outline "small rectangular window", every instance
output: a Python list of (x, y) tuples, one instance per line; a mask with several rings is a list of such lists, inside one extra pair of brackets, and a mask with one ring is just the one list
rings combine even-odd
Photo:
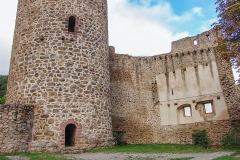
[(213, 113), (213, 110), (212, 103), (206, 103), (207, 104), (204, 104), (206, 114), (207, 113)]
[(184, 108), (184, 113), (185, 117), (191, 117), (192, 116), (191, 111), (191, 107), (189, 106), (185, 107)]

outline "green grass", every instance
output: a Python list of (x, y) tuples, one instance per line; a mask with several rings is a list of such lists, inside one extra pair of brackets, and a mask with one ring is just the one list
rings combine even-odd
[(3, 156), (0, 156), (0, 160), (9, 160), (9, 159)]
[[(157, 153), (209, 153), (223, 151), (227, 151), (234, 152), (234, 154), (230, 156), (226, 156), (214, 159), (217, 160), (240, 160), (240, 158), (236, 158), (233, 156), (240, 154), (240, 150), (235, 151), (237, 150), (216, 149), (206, 149), (198, 146), (192, 145), (188, 145), (168, 144), (134, 144), (136, 145), (131, 145), (117, 146), (109, 148), (93, 149), (88, 150), (85, 152), (92, 153), (140, 153), (144, 154)], [(0, 160), (8, 160), (5, 156), (18, 156), (30, 158), (30, 160), (68, 160), (60, 153), (34, 153), (20, 152), (22, 153), (18, 153), (6, 154), (7, 155), (0, 154)], [(138, 157), (140, 158), (134, 158), (130, 156), (125, 160), (153, 160), (155, 159), (148, 157), (144, 158)], [(174, 159), (170, 159), (173, 160), (188, 160), (192, 158), (176, 158)]]
[[(62, 154), (58, 153), (60, 154), (54, 153), (34, 153), (20, 152), (22, 153), (17, 153), (7, 154), (3, 156), (17, 156), (30, 158), (30, 160), (44, 160), (42, 159), (47, 160), (67, 160), (67, 158), (63, 157)], [(0, 156), (0, 160), (8, 160), (8, 159), (2, 156)]]
[(224, 156), (222, 157), (216, 158), (213, 160), (240, 160), (240, 158), (236, 158), (232, 156)]
[(126, 145), (113, 147), (109, 148), (91, 149), (86, 151), (86, 152), (93, 153), (100, 153), (98, 152), (105, 153), (208, 153), (222, 151), (224, 150), (220, 149), (205, 149), (199, 146), (189, 145), (168, 144), (136, 144), (134, 145)]

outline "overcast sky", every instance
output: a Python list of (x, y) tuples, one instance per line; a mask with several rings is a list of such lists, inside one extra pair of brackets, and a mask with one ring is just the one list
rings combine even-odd
[[(202, 32), (210, 29), (213, 22), (217, 20), (215, 10), (215, 0), (108, 0), (109, 18), (109, 42), (111, 46), (115, 46), (116, 52), (122, 54), (127, 54), (137, 56), (147, 56), (171, 52), (171, 42), (188, 36), (193, 36)], [(0, 62), (0, 75), (8, 74), (10, 57), (15, 21), (18, 0), (5, 0), (0, 7), (0, 17), (1, 21), (0, 28), (0, 51), (1, 55)]]

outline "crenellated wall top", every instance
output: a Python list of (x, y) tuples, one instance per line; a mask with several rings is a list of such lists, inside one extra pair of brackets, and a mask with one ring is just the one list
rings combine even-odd
[(210, 52), (208, 51), (213, 52), (213, 48), (217, 46), (217, 40), (221, 33), (217, 32), (218, 31), (212, 29), (212, 30), (207, 31), (192, 37), (188, 37), (175, 41), (172, 42), (171, 52), (152, 56), (133, 56), (126, 54), (119, 54), (115, 53), (115, 48), (112, 46), (109, 47), (110, 59), (114, 57), (114, 59), (140, 59), (138, 60), (146, 59), (144, 60), (151, 59), (161, 59), (170, 56), (177, 56), (187, 54), (201, 52), (206, 52), (204, 51)]

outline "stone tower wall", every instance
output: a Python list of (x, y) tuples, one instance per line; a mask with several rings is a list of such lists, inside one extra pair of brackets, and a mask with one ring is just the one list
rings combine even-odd
[[(35, 0), (19, 0), (11, 62), (8, 83), (7, 99), (6, 104), (31, 104), (35, 106), (35, 112), (33, 132), (33, 146), (44, 141), (51, 141), (57, 144), (62, 149), (65, 145), (65, 128), (61, 127), (69, 124), (65, 123), (73, 124), (77, 127), (75, 141), (75, 147), (82, 148), (87, 148), (107, 146), (111, 145), (112, 133), (112, 129), (110, 113), (109, 89), (110, 81), (109, 73), (108, 34), (107, 11), (107, 0), (63, 0), (57, 1)], [(74, 16), (76, 21), (74, 32), (68, 32), (69, 17)]]
[[(127, 143), (180, 143), (180, 137), (186, 137), (190, 140), (194, 130), (199, 130), (206, 129), (209, 136), (213, 143), (219, 143), (222, 135), (231, 129), (231, 120), (235, 120), (239, 119), (239, 107), (233, 104), (233, 98), (236, 103), (236, 96), (234, 88), (234, 82), (230, 64), (223, 60), (219, 59), (214, 49), (218, 35), (214, 30), (210, 30), (194, 37), (188, 37), (172, 43), (172, 49), (171, 53), (148, 57), (134, 57), (127, 55), (116, 54), (114, 48), (110, 46), (110, 68), (111, 90), (111, 100), (113, 111), (113, 130), (126, 132), (124, 138)], [(224, 118), (220, 117), (222, 113), (217, 113), (210, 121), (208, 117), (201, 117), (195, 107), (198, 103), (197, 101), (212, 99), (215, 105), (219, 104), (227, 109), (223, 109), (227, 116)], [(202, 119), (194, 121), (194, 116), (192, 121), (184, 124), (179, 124), (172, 120), (178, 119), (177, 114), (170, 111), (177, 111), (177, 107), (181, 104), (190, 104), (194, 113)], [(199, 83), (185, 83), (186, 93), (191, 86), (202, 89), (198, 96), (192, 97), (191, 95), (184, 97), (184, 89), (179, 96), (184, 98), (180, 99), (174, 97), (179, 91), (178, 81), (176, 81), (175, 89), (170, 89), (174, 79), (178, 79), (180, 76), (188, 82), (186, 78), (194, 78), (191, 80)], [(164, 94), (169, 95), (168, 101), (162, 101), (160, 98), (165, 96), (160, 95), (164, 89), (156, 80), (159, 74), (168, 82), (163, 86), (169, 89)], [(208, 79), (208, 77), (204, 77), (203, 73), (207, 73), (215, 82), (208, 81), (215, 85), (217, 82), (219, 88), (206, 88), (207, 84), (201, 84), (201, 80)], [(169, 125), (163, 125), (163, 117), (166, 117), (165, 112), (170, 114), (167, 118)], [(213, 120), (218, 114), (221, 120)], [(198, 45), (194, 45), (194, 40), (198, 41)], [(210, 92), (217, 89), (220, 92)], [(217, 111), (219, 108), (221, 106), (215, 106)], [(203, 92), (210, 90), (207, 94)], [(174, 90), (175, 94), (171, 93)]]

